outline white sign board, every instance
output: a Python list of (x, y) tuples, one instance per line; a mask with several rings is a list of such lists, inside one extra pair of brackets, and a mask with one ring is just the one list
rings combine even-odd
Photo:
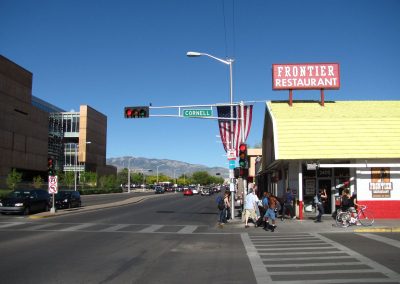
[(232, 149), (234, 150), (229, 149), (228, 151), (227, 149), (227, 156), (228, 160), (235, 160), (236, 158), (236, 150)]
[(48, 190), (49, 194), (57, 194), (58, 190), (58, 177), (56, 176), (49, 176), (48, 179), (49, 183), (48, 181)]

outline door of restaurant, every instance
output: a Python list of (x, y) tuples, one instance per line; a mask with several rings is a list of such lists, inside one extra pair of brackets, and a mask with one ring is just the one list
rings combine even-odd
[(325, 189), (326, 190), (327, 198), (326, 202), (324, 202), (324, 208), (325, 214), (330, 214), (332, 213), (331, 206), (332, 199), (331, 196), (331, 187), (332, 183), (331, 179), (318, 179), (318, 188), (317, 190), (321, 189)]

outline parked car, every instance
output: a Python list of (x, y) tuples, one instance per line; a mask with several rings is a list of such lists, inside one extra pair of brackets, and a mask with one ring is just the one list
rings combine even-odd
[(165, 193), (165, 189), (164, 188), (160, 186), (156, 186), (155, 189), (155, 194), (160, 194)]
[(28, 216), (31, 212), (36, 212), (49, 211), (50, 207), (50, 197), (49, 193), (45, 190), (37, 189), (32, 190), (16, 190), (12, 192), (5, 198), (0, 201), (0, 211), (2, 214), (13, 213), (21, 213)]
[(199, 190), (199, 188), (197, 187), (192, 187), (191, 189), (193, 194), (196, 195), (200, 193)]
[(193, 194), (193, 193), (192, 189), (188, 188), (184, 188), (183, 195), (186, 196), (192, 196)]
[(55, 206), (57, 209), (70, 208), (77, 207), (81, 207), (81, 197), (79, 192), (77, 191), (58, 191), (58, 192), (55, 196)]

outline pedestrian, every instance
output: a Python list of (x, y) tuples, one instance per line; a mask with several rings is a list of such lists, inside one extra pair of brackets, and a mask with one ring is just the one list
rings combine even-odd
[(230, 200), (231, 195), (230, 191), (225, 191), (224, 200), (224, 207), (225, 213), (224, 215), (225, 219), (225, 223), (227, 223), (227, 220), (231, 219), (231, 211)]
[[(224, 199), (225, 198), (220, 195), (218, 195), (216, 199), (217, 207), (219, 211), (219, 226), (222, 226), (225, 222), (226, 224), (226, 213)], [(226, 194), (225, 192), (224, 197)]]
[[(268, 230), (270, 229), (273, 233), (276, 228), (277, 227), (275, 223), (276, 215), (276, 210), (278, 207), (278, 201), (276, 197), (267, 192), (266, 195), (266, 196), (268, 200), (268, 207), (264, 216), (265, 220), (264, 230)], [(269, 224), (269, 220), (271, 220), (272, 225)]]
[(287, 188), (286, 192), (283, 199), (283, 207), (282, 211), (281, 220), (283, 221), (285, 217), (286, 211), (289, 210), (290, 218), (292, 219), (296, 219), (296, 217), (294, 214), (293, 202), (294, 198), (292, 191), (290, 188)]
[(256, 197), (254, 193), (252, 188), (250, 188), (248, 193), (245, 198), (244, 210), (245, 224), (245, 228), (249, 228), (248, 223), (250, 217), (255, 225), (256, 227), (257, 223), (256, 206), (258, 206), (256, 202)]
[(322, 222), (321, 218), (324, 213), (324, 205), (323, 203), (327, 198), (326, 190), (324, 189), (320, 189), (314, 198), (316, 206), (318, 210), (318, 214), (316, 218), (315, 222)]
[(265, 230), (267, 228), (268, 222), (268, 218), (267, 214), (266, 214), (269, 207), (269, 202), (268, 193), (264, 191), (262, 201), (262, 205), (263, 211), (262, 209), (263, 215), (263, 219), (262, 217), (263, 223), (263, 229)]

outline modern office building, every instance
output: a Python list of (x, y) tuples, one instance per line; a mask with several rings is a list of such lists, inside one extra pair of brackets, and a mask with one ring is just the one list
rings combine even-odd
[(90, 171), (95, 172), (99, 175), (116, 174), (116, 167), (106, 166), (106, 151), (107, 117), (89, 106), (81, 104), (79, 112), (67, 112), (32, 95), (32, 73), (19, 66), (6, 58), (0, 55), (0, 186), (4, 186), (6, 177), (10, 172), (14, 168), (23, 173), (23, 180), (31, 181), (33, 177), (38, 175), (47, 176), (49, 158), (53, 161), (56, 171)]

